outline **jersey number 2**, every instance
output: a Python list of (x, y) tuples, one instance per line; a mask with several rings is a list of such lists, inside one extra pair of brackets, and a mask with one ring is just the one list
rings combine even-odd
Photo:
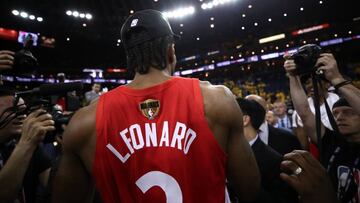
[(164, 192), (166, 197), (166, 203), (181, 203), (183, 202), (183, 198), (181, 189), (177, 181), (171, 176), (167, 174), (160, 171), (152, 171), (145, 174), (136, 181), (136, 184), (144, 194), (151, 188), (155, 186), (157, 186), (161, 188)]

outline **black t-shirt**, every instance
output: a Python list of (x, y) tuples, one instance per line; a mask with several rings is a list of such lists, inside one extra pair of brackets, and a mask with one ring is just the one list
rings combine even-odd
[[(23, 187), (25, 195), (25, 199), (27, 203), (31, 203), (36, 202), (38, 197), (37, 195), (37, 191), (39, 184), (39, 175), (47, 169), (51, 167), (51, 160), (46, 154), (41, 145), (38, 146), (36, 150), (35, 150), (24, 177), (23, 182)], [(0, 162), (3, 162), (3, 164), (6, 164), (7, 159), (9, 158), (15, 146), (14, 144), (10, 145), (4, 146), (0, 149)], [(0, 168), (1, 170), (1, 165)]]
[(40, 174), (51, 167), (51, 161), (50, 159), (45, 152), (42, 146), (40, 145), (35, 151), (24, 178), (23, 184), (25, 192), (27, 203), (36, 202), (37, 198), (37, 188), (39, 185), (39, 178), (38, 178)]
[(343, 203), (356, 203), (360, 202), (360, 159), (359, 161), (360, 153), (360, 145), (352, 145), (348, 143), (344, 142), (342, 138), (337, 136), (330, 132), (324, 134), (323, 141), (323, 148), (324, 166), (328, 171), (328, 173), (332, 181), (335, 190), (337, 191), (338, 197)]

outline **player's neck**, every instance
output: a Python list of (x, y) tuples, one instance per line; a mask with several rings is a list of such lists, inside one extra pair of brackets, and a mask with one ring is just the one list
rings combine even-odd
[(132, 82), (128, 84), (129, 87), (136, 88), (144, 88), (152, 86), (163, 83), (171, 78), (171, 75), (168, 69), (169, 68), (167, 68), (163, 70), (159, 70), (154, 68), (150, 68), (148, 73), (146, 74), (142, 74), (136, 73), (134, 78)]

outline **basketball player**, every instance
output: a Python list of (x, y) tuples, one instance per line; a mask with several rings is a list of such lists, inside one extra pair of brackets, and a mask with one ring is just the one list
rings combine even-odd
[(174, 40), (177, 36), (173, 33), (169, 24), (159, 11), (145, 10), (134, 14), (127, 19), (122, 28), (121, 36), (127, 55), (129, 69), (135, 71), (135, 79), (127, 85), (119, 87), (103, 95), (89, 106), (82, 109), (74, 116), (64, 135), (64, 151), (54, 186), (53, 202), (90, 202), (95, 185), (105, 203), (120, 202), (169, 202), (173, 203), (188, 202), (227, 202), (226, 179), (235, 187), (238, 194), (244, 201), (253, 200), (256, 196), (260, 182), (258, 169), (250, 147), (243, 135), (242, 114), (231, 92), (223, 86), (213, 86), (207, 82), (171, 76), (174, 71), (176, 63)]

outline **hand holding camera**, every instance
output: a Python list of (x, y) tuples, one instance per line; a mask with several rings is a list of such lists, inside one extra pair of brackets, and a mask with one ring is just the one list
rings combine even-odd
[(14, 63), (14, 57), (15, 53), (11, 51), (5, 50), (1, 50), (0, 53), (0, 70), (11, 69)]
[(340, 73), (338, 69), (337, 63), (333, 55), (329, 53), (323, 53), (317, 61), (316, 65), (314, 66), (318, 67), (318, 70), (322, 70), (326, 79), (333, 85), (339, 84), (339, 83), (344, 81), (345, 80), (341, 74)]
[(288, 60), (289, 56), (290, 55), (285, 55), (284, 58), (286, 59), (284, 63), (284, 66), (285, 70), (289, 76), (296, 76), (296, 65), (294, 61), (295, 60), (289, 59)]
[(20, 144), (24, 144), (33, 146), (37, 146), (44, 139), (47, 132), (55, 130), (54, 123), (50, 114), (46, 113), (46, 111), (42, 109), (40, 109), (31, 113), (24, 121), (22, 133), (19, 143)]

